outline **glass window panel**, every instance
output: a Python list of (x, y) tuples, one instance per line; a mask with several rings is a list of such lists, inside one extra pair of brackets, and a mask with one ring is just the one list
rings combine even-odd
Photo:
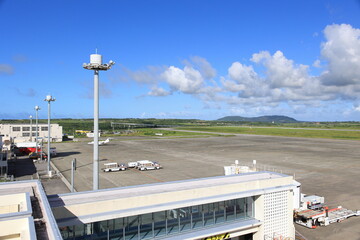
[(117, 218), (119, 219), (114, 219), (109, 221), (110, 237), (113, 239), (123, 239), (124, 233), (124, 219), (126, 218)]
[[(84, 234), (84, 236), (88, 236), (93, 234), (93, 228), (92, 224), (93, 225), (92, 223), (87, 223), (89, 224), (84, 224), (83, 227), (85, 229), (81, 230), (83, 229), (80, 227), (80, 231), (85, 231), (84, 232), (83, 236)], [(76, 233), (75, 234), (76, 236)]]
[(233, 200), (227, 200), (226, 202), (225, 200), (226, 214), (226, 221), (234, 220), (235, 218), (235, 201)]
[(203, 206), (199, 205), (197, 206), (193, 206), (191, 207), (192, 219), (192, 228), (196, 228), (201, 227), (203, 226), (203, 222), (202, 207)]
[(22, 135), (23, 137), (27, 137), (31, 135), (30, 134), (29, 132), (23, 132)]
[(48, 127), (41, 127), (41, 131), (48, 131)]
[(108, 229), (108, 220), (103, 220), (105, 221), (94, 222), (93, 225), (93, 233), (98, 235), (99, 236), (107, 235)]
[(15, 131), (20, 131), (22, 129), (19, 127), (13, 127), (12, 130)]
[(176, 233), (179, 232), (179, 213), (178, 209), (171, 209), (173, 210), (168, 210), (167, 215), (167, 233), (170, 234)]
[(150, 214), (145, 214), (141, 215), (140, 222), (140, 239), (145, 239), (152, 238), (153, 236), (153, 231), (152, 233), (153, 226), (153, 222), (152, 213), (148, 213)]
[(220, 202), (214, 203), (215, 220), (215, 223), (220, 223), (225, 221), (225, 214), (224, 216), (225, 210), (225, 206), (224, 201), (222, 201)]
[(88, 224), (82, 224), (78, 225), (75, 225), (72, 229), (74, 232), (74, 237), (81, 237), (87, 235), (86, 232), (86, 228)]
[(126, 218), (125, 234), (125, 239), (132, 239), (130, 240), (138, 239), (139, 221), (139, 216), (131, 216)]
[(162, 212), (155, 212), (153, 216), (154, 218), (154, 236), (156, 237), (160, 236), (165, 235), (166, 231), (166, 212), (164, 211), (160, 211)]
[(236, 218), (239, 219), (245, 218), (245, 198), (242, 198), (234, 200), (236, 201)]
[[(32, 131), (36, 131), (36, 127), (32, 127)], [(38, 128), (39, 130), (39, 127)]]
[(204, 204), (203, 207), (204, 220), (204, 224), (205, 226), (214, 224), (214, 204), (212, 203), (208, 204)]
[(30, 127), (22, 127), (22, 131), (30, 131)]
[[(64, 240), (71, 239), (73, 239), (74, 233), (74, 226), (68, 226), (64, 227), (60, 227), (60, 229), (59, 227), (61, 235)], [(82, 224), (81, 226), (83, 226)], [(80, 236), (82, 236), (81, 234)]]
[(248, 197), (247, 196), (245, 205), (246, 213), (246, 217), (253, 217), (253, 204), (254, 200), (253, 197)]
[(190, 207), (186, 207), (178, 209), (180, 220), (180, 231), (184, 231), (190, 229), (191, 229), (191, 216)]

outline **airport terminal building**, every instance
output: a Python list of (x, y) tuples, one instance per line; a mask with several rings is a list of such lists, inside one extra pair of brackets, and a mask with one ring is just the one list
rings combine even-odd
[[(52, 235), (47, 239), (180, 239), (234, 239), (245, 240), (252, 239), (256, 240), (271, 239), (295, 239), (295, 231), (293, 223), (293, 208), (299, 201), (300, 184), (290, 176), (278, 173), (263, 171), (227, 176), (223, 176), (144, 185), (47, 196), (40, 200), (46, 207), (42, 207), (50, 217), (44, 223)], [(0, 195), (6, 196), (6, 189), (17, 189), (17, 184), (36, 184), (41, 193), (42, 188), (37, 181), (25, 181), (27, 182), (4, 183), (0, 184)], [(13, 220), (0, 213), (0, 226), (7, 221)], [(25, 188), (18, 185), (19, 191), (24, 191)], [(35, 223), (32, 233), (37, 232)], [(45, 194), (37, 194), (41, 197)], [(31, 239), (37, 239), (34, 235)]]
[[(12, 139), (14, 143), (25, 142), (33, 140), (35, 141), (36, 133), (36, 124), (0, 124), (0, 134), (3, 135), (3, 140), (8, 140)], [(63, 131), (62, 127), (58, 124), (50, 124), (51, 142), (62, 142)], [(48, 124), (38, 124), (38, 138), (47, 140), (48, 134)]]

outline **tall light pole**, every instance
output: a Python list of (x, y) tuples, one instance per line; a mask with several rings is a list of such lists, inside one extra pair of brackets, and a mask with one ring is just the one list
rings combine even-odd
[(29, 116), (30, 120), (30, 142), (32, 142), (32, 117), (33, 119), (32, 115)]
[(40, 107), (39, 106), (35, 106), (36, 114), (36, 140), (35, 138), (36, 144), (36, 153), (38, 153), (38, 110), (40, 110)]
[(48, 154), (47, 158), (48, 160), (47, 169), (49, 176), (51, 175), (50, 170), (50, 161), (51, 157), (50, 150), (50, 140), (51, 136), (50, 121), (50, 102), (55, 101), (55, 97), (54, 99), (51, 95), (47, 95), (45, 99), (43, 100), (48, 102), (48, 147), (47, 145), (48, 149)]
[(99, 186), (99, 160), (98, 143), (99, 131), (98, 127), (99, 115), (99, 71), (101, 70), (105, 71), (110, 69), (116, 62), (111, 61), (107, 64), (102, 64), (102, 56), (96, 53), (90, 55), (90, 64), (84, 63), (83, 68), (90, 70), (94, 70), (94, 129), (93, 134), (94, 132), (93, 151), (93, 190), (98, 190)]

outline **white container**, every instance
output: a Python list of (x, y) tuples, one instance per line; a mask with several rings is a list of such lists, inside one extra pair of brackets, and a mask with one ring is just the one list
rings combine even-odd
[(102, 55), (98, 54), (91, 54), (90, 57), (90, 63), (93, 64), (97, 64), (101, 65), (102, 63)]

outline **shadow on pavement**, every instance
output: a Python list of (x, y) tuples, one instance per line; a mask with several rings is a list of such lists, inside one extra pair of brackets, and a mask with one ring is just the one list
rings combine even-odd
[(11, 163), (11, 167), (9, 163), (9, 175), (14, 175), (15, 178), (19, 178), (27, 176), (30, 177), (35, 173), (37, 172), (35, 165), (32, 159), (31, 159), (27, 157), (20, 157), (15, 160), (15, 161)]
[(80, 152), (70, 151), (72, 152), (61, 152), (57, 153), (57, 157), (65, 157), (73, 155), (80, 154)]

